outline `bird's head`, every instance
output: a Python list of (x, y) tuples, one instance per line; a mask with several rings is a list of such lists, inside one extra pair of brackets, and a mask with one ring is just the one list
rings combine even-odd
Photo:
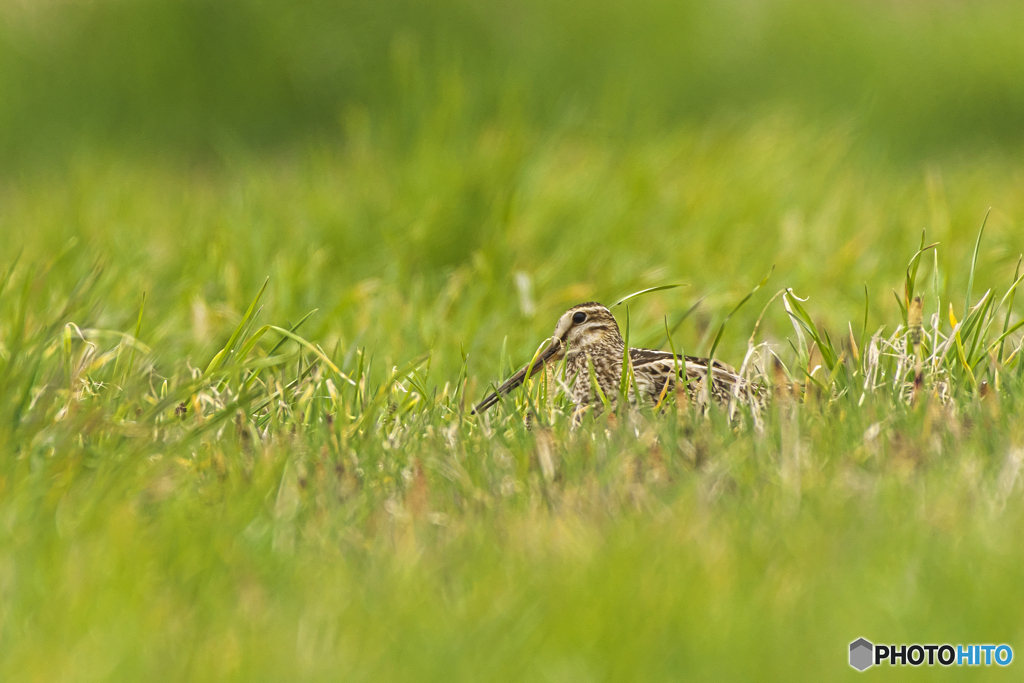
[(473, 412), (480, 413), (497, 403), (500, 397), (518, 387), (528, 378), (536, 374), (548, 364), (560, 361), (565, 356), (566, 351), (583, 350), (599, 345), (621, 346), (623, 342), (616, 320), (607, 307), (594, 301), (574, 306), (560, 317), (553, 334), (547, 347), (537, 355), (531, 363), (515, 374), (477, 405)]
[(566, 349), (585, 349), (594, 345), (613, 344), (621, 344), (622, 340), (618, 325), (610, 310), (600, 303), (590, 302), (574, 306), (561, 316), (557, 324), (552, 338), (553, 344), (557, 341), (561, 348), (561, 354), (564, 354)]

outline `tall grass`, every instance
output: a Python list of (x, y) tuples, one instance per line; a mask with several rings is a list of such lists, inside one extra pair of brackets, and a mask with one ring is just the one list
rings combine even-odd
[[(778, 126), (720, 138), (712, 153), (683, 133), (656, 176), (642, 171), (667, 149), (633, 151), (625, 165), (579, 140), (534, 145), (510, 176), (505, 154), (473, 151), (476, 183), (509, 182), (514, 207), (460, 266), (432, 260), (418, 246), (451, 225), (440, 205), (460, 206), (469, 190), (458, 170), (421, 177), (422, 168), (451, 169), (443, 152), (398, 157), (371, 147), (295, 162), (251, 161), (229, 178), (92, 160), (62, 188), (37, 175), (7, 185), (4, 220), (25, 253), (7, 251), (0, 296), (0, 558), (0, 668), (5, 679), (473, 679), (824, 678), (845, 676), (846, 644), (858, 636), (895, 641), (1017, 641), (1020, 580), (1020, 318), (1013, 308), (1020, 272), (1004, 255), (1015, 234), (1016, 190), (997, 165), (913, 174), (886, 165), (874, 181), (850, 158), (814, 199), (814, 183), (749, 172), (751, 142), (771, 137), (775, 165), (830, 164), (820, 145)], [(713, 353), (771, 384), (771, 399), (758, 421), (674, 403), (590, 421), (573, 434), (565, 400), (535, 382), (480, 419), (467, 412), (489, 383), (528, 358), (566, 304), (593, 295), (611, 301), (647, 282), (679, 281), (685, 273), (692, 287), (653, 292), (629, 301), (631, 339)], [(751, 203), (764, 218), (791, 201), (790, 187), (828, 217), (805, 219), (785, 209), (774, 271), (764, 287), (722, 324), (768, 269), (735, 222), (735, 204)], [(861, 225), (857, 238), (838, 248), (785, 225), (803, 220)], [(981, 187), (998, 202), (981, 236), (948, 227), (962, 215), (979, 224), (978, 196), (945, 189)], [(829, 263), (872, 259), (868, 301)], [(387, 234), (403, 220), (373, 207), (397, 204), (426, 216), (406, 241)], [(636, 222), (663, 236), (660, 262), (622, 226)], [(359, 233), (362, 214), (386, 217), (374, 242)], [(398, 182), (347, 171), (385, 163)], [(682, 233), (655, 229), (666, 216), (687, 216)], [(571, 208), (593, 234), (564, 227)], [(910, 236), (887, 230), (903, 219), (914, 224)], [(513, 285), (527, 262), (530, 289)], [(620, 200), (639, 190), (647, 208)], [(593, 245), (606, 234), (609, 254)]]
[[(0, 510), (0, 680), (371, 680), (831, 680), (856, 675), (846, 664), (848, 643), (861, 635), (879, 643), (1008, 643), (1020, 651), (1024, 515), (1020, 285), (1024, 178), (1018, 160), (1020, 13), (1017, 4), (729, 3), (355, 3), (148, 0), (4, 5), (0, 11)], [(482, 417), (469, 412), (491, 385), (529, 361), (564, 309), (583, 300), (615, 302), (644, 289), (615, 311), (632, 344), (721, 359), (764, 387), (765, 406), (701, 410), (668, 393), (658, 405), (609, 412), (571, 431), (569, 402), (542, 374)], [(989, 679), (990, 669), (959, 668), (959, 679)], [(868, 675), (894, 679), (906, 671), (879, 668)]]

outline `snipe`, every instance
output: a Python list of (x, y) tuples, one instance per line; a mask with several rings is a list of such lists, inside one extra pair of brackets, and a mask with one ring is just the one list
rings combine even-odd
[[(533, 363), (517, 372), (476, 406), (473, 413), (481, 413), (496, 404), (500, 398), (518, 387), (530, 376), (565, 359), (565, 380), (570, 382), (571, 399), (575, 406), (574, 423), (578, 423), (585, 411), (592, 405), (604, 405), (596, 396), (589, 367), (593, 366), (593, 376), (605, 398), (614, 405), (618, 398), (625, 344), (617, 323), (609, 309), (600, 303), (589, 302), (576, 305), (560, 317), (549, 344)], [(638, 348), (629, 348), (629, 358), (640, 400), (656, 403), (669, 392), (674, 391), (677, 380), (685, 377), (690, 399), (703, 406), (709, 399), (723, 405), (736, 398), (742, 401), (749, 401), (758, 393), (733, 368), (717, 360), (687, 356), (680, 358), (669, 352)], [(631, 404), (638, 400), (631, 384), (628, 395)]]

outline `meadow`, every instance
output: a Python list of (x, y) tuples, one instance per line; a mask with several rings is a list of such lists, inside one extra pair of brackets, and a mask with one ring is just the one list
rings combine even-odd
[[(861, 635), (876, 643), (1006, 643), (1024, 655), (1024, 563), (1022, 307), (1015, 294), (1024, 268), (1024, 60), (1020, 59), (1024, 14), (1016, 3), (613, 2), (280, 2), (175, 0), (0, 3), (0, 385), (0, 679), (7, 681), (841, 680), (856, 676), (981, 680), (1012, 676), (1017, 666), (852, 670), (847, 645)], [(672, 284), (613, 309), (634, 344), (720, 358), (766, 384), (768, 407), (701, 414), (669, 395), (665, 410), (623, 408), (570, 430), (570, 407), (536, 381), (481, 417), (469, 413), (490, 387), (526, 363), (568, 306)]]

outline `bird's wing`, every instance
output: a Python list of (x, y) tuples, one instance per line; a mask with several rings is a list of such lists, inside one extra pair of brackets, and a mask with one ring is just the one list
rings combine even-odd
[[(656, 398), (661, 394), (666, 382), (671, 382), (670, 387), (674, 384), (677, 374), (682, 374), (684, 363), (687, 381), (702, 380), (708, 373), (709, 359), (690, 356), (680, 358), (669, 352), (638, 348), (630, 348), (630, 357), (638, 384), (643, 383), (642, 389)], [(715, 359), (712, 363), (712, 393), (727, 397), (733, 387), (738, 386), (742, 389), (746, 384), (734, 368)]]
[[(667, 363), (671, 364), (678, 363), (681, 359), (670, 352), (639, 348), (630, 348), (630, 357), (635, 369), (655, 364), (660, 365)], [(702, 376), (706, 373), (709, 359), (690, 356), (684, 356), (688, 375), (695, 377)], [(712, 362), (716, 377), (720, 372), (738, 376), (738, 372), (731, 366), (716, 359)]]

